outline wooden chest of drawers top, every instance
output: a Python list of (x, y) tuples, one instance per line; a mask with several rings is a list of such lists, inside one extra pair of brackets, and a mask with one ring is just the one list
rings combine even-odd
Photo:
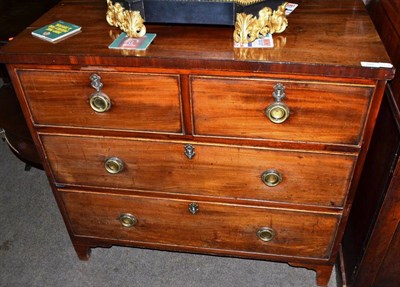
[[(105, 20), (106, 5), (105, 1), (90, 0), (86, 1), (70, 1), (66, 0), (54, 8), (24, 31), (0, 52), (0, 62), (11, 63), (24, 63), (57, 65), (62, 64), (71, 64), (85, 66), (106, 66), (110, 70), (113, 66), (174, 68), (178, 69), (228, 71), (260, 73), (266, 72), (326, 76), (386, 79), (393, 77), (393, 69), (367, 68), (361, 66), (361, 62), (389, 63), (390, 61), (370, 20), (362, 1), (346, 0), (335, 1), (313, 0), (301, 0), (297, 9), (288, 17), (289, 25), (284, 33), (274, 35), (275, 48), (269, 49), (245, 49), (233, 48), (233, 27), (216, 27), (171, 25), (148, 25), (148, 31), (157, 35), (154, 41), (146, 51), (122, 51), (107, 49), (118, 30), (109, 26)], [(82, 33), (56, 44), (44, 42), (31, 36), (30, 31), (60, 19), (82, 26)], [(81, 13), (75, 13), (78, 5)]]

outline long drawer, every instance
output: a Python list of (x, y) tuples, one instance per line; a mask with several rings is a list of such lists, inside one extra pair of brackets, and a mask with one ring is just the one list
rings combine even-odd
[(109, 194), (90, 193), (77, 191), (61, 192), (62, 199), (67, 211), (74, 235), (143, 243), (147, 243), (185, 247), (206, 248), (217, 250), (234, 250), (238, 252), (273, 254), (284, 256), (289, 256), (319, 258), (328, 258), (339, 220), (339, 215), (311, 213), (299, 211), (292, 211), (268, 208), (205, 202), (193, 202), (182, 200), (173, 200)]
[[(189, 145), (185, 143), (131, 139), (51, 135), (43, 135), (41, 139), (56, 182), (60, 184), (67, 184), (115, 188), (136, 189), (199, 195), (284, 202), (341, 207), (348, 189), (356, 157), (352, 155), (318, 153), (310, 152), (241, 147), (236, 146), (211, 145), (196, 143)], [(189, 146), (192, 150), (192, 158), (188, 152)], [(123, 169), (114, 174), (118, 167)]]
[[(88, 71), (17, 70), (32, 116), (33, 122), (37, 124), (46, 125), (126, 130), (174, 133), (182, 133), (179, 79), (179, 75), (155, 74), (142, 74), (115, 72), (103, 72), (99, 73)], [(103, 94), (99, 96), (95, 87), (99, 87), (99, 92)], [(100, 78), (94, 78), (97, 74)], [(106, 94), (107, 99), (102, 96)]]
[[(351, 85), (317, 82), (304, 82), (281, 80), (230, 78), (214, 78), (202, 76), (192, 76), (191, 81), (191, 94), (193, 114), (194, 130), (195, 135), (210, 136), (219, 136), (235, 138), (248, 138), (327, 143), (345, 144), (356, 145), (360, 142), (366, 116), (369, 107), (370, 99), (374, 90), (372, 86)], [(277, 83), (282, 84), (281, 89), (279, 94)], [(286, 95), (277, 99), (272, 94), (279, 95)], [(281, 107), (286, 104), (287, 112)]]

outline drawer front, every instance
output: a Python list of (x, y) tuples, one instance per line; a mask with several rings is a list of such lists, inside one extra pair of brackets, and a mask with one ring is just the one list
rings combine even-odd
[[(326, 143), (349, 144), (354, 145), (359, 144), (373, 88), (369, 86), (357, 86), (285, 81), (254, 79), (191, 77), (191, 85), (192, 107), (194, 115), (194, 132), (198, 135), (231, 137), (314, 142)], [(285, 86), (285, 97), (279, 101), (289, 108), (288, 118), (283, 123), (273, 123), (266, 115), (266, 111), (270, 105), (276, 102), (272, 95), (275, 85), (280, 82)]]
[[(355, 156), (322, 154), (309, 152), (287, 151), (193, 144), (195, 155), (191, 160), (184, 153), (186, 144), (165, 142), (99, 138), (95, 137), (89, 138), (74, 136), (60, 136), (48, 135), (42, 137), (46, 154), (51, 166), (56, 182), (63, 183), (90, 186), (135, 189), (247, 199), (297, 203), (327, 206), (342, 206), (349, 184), (355, 160)], [(123, 170), (117, 174), (110, 174), (105, 168), (105, 160), (116, 157), (123, 161)], [(274, 187), (263, 184), (262, 177), (274, 176), (271, 170), (280, 174), (282, 181)]]
[[(153, 131), (171, 133), (182, 133), (179, 81), (179, 77), (175, 75), (120, 73), (103, 72), (99, 73), (87, 71), (55, 71), (17, 70), (35, 124), (48, 125), (96, 128), (143, 131)], [(90, 105), (91, 98), (96, 93), (96, 89), (91, 86), (92, 82), (90, 78), (94, 74), (101, 76), (100, 80), (93, 80), (93, 84), (101, 82), (103, 85), (100, 91), (108, 96), (112, 106), (106, 112), (97, 112)], [(104, 106), (102, 98), (97, 97), (94, 104), (96, 108)]]
[[(73, 191), (61, 193), (73, 231), (75, 235), (127, 241), (191, 247), (241, 251), (247, 252), (318, 258), (328, 258), (336, 231), (339, 217), (334, 215), (312, 213), (236, 205), (231, 205), (219, 203), (197, 202), (197, 212), (193, 214), (189, 211), (190, 201), (117, 195), (85, 193)], [(263, 239), (273, 238), (269, 241), (261, 241), (256, 233), (263, 227)], [(133, 223), (132, 227), (124, 227), (119, 220), (123, 214), (125, 224)], [(128, 215), (135, 217), (129, 219)]]

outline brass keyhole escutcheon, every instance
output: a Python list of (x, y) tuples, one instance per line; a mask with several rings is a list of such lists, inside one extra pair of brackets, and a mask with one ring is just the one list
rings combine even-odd
[(137, 218), (133, 215), (128, 213), (124, 213), (120, 215), (119, 220), (122, 226), (127, 227), (125, 228), (130, 228), (137, 224)]
[(124, 162), (120, 159), (116, 157), (111, 157), (106, 160), (104, 164), (106, 171), (111, 174), (117, 174), (123, 171), (124, 167)]
[(192, 145), (190, 144), (186, 144), (188, 145), (185, 145), (184, 149), (184, 153), (188, 159), (193, 159), (196, 154), (195, 149), (196, 148)]
[(273, 240), (274, 238), (276, 233), (275, 232), (272, 228), (268, 227), (262, 227), (257, 231), (257, 235), (259, 239), (265, 242), (269, 242)]
[(280, 102), (275, 102), (268, 107), (265, 112), (266, 115), (271, 122), (278, 124), (282, 123), (288, 119), (290, 111), (289, 109), (284, 103)]
[(261, 178), (264, 184), (270, 187), (274, 187), (281, 183), (282, 181), (282, 176), (280, 172), (276, 170), (268, 170), (264, 172), (263, 172), (261, 176)]
[(189, 212), (194, 215), (195, 214), (199, 211), (199, 205), (196, 203), (190, 203), (188, 207)]
[(91, 95), (90, 100), (89, 102), (91, 107), (95, 112), (102, 113), (108, 111), (111, 107), (111, 101), (109, 97), (105, 94), (101, 92), (96, 92)]

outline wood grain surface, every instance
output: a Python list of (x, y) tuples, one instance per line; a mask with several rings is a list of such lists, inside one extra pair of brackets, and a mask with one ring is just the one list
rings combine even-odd
[[(177, 133), (182, 133), (179, 82), (179, 75), (171, 75), (104, 72), (93, 71), (37, 70), (18, 70), (18, 74), (23, 85), (24, 92), (31, 110), (35, 124), (93, 128), (101, 128), (143, 131)], [(111, 109), (102, 113), (95, 112), (90, 106), (89, 99), (96, 90), (92, 87), (90, 77), (94, 74), (100, 76), (103, 87), (100, 91), (109, 97), (111, 102)]]
[[(209, 145), (192, 142), (196, 155), (190, 160), (184, 154), (184, 148), (187, 143), (173, 143), (165, 141), (157, 141), (101, 138), (97, 137), (92, 138), (48, 135), (41, 138), (42, 142), (45, 147), (46, 157), (50, 163), (55, 180), (59, 184), (65, 184), (145, 190), (184, 194), (204, 195), (229, 198), (260, 200), (318, 205), (330, 207), (343, 207), (345, 196), (349, 187), (356, 157), (349, 155), (316, 153), (305, 151), (296, 151)], [(283, 181), (275, 187), (269, 187), (262, 182), (261, 177), (262, 173), (270, 169), (280, 171)], [(104, 162), (110, 157), (119, 157), (124, 163), (124, 170), (118, 174), (109, 174), (104, 167)]]
[[(264, 256), (272, 255), (320, 258), (328, 258), (338, 222), (338, 217), (334, 215), (320, 214), (273, 209), (248, 207), (244, 206), (204, 202), (197, 202), (200, 210), (195, 214), (191, 214), (188, 210), (189, 201), (139, 197), (135, 196), (121, 196), (110, 194), (99, 194), (80, 192), (66, 192), (61, 194), (68, 213), (74, 234), (82, 236), (96, 237), (126, 241), (148, 242), (169, 245), (177, 245), (214, 249), (233, 250), (251, 253), (264, 253)], [(257, 236), (257, 231), (262, 227), (269, 227), (274, 229), (276, 235), (273, 240), (266, 242), (260, 240)], [(137, 219), (138, 223), (131, 228), (123, 227), (118, 219), (122, 213), (128, 213), (134, 215)]]
[[(61, 64), (151, 67), (184, 68), (189, 66), (193, 69), (250, 71), (256, 73), (267, 72), (383, 79), (393, 78), (394, 70), (385, 68), (366, 68), (361, 66), (361, 61), (374, 62), (390, 62), (385, 50), (381, 43), (362, 1), (347, 0), (335, 1), (313, 0), (298, 0), (299, 6), (288, 18), (289, 25), (285, 32), (274, 36), (275, 47), (271, 49), (239, 49), (233, 47), (233, 27), (198, 26), (194, 28), (189, 25), (147, 25), (147, 31), (158, 35), (147, 51), (121, 51), (108, 49), (109, 45), (120, 32), (117, 28), (111, 27), (105, 21), (106, 1), (88, 0), (86, 1), (64, 1), (30, 26), (0, 52), (0, 62), (12, 63), (19, 62), (56, 65)], [(60, 19), (82, 26), (82, 32), (57, 44), (48, 43), (31, 36), (31, 31)], [(79, 13), (75, 13), (78, 5)]]

